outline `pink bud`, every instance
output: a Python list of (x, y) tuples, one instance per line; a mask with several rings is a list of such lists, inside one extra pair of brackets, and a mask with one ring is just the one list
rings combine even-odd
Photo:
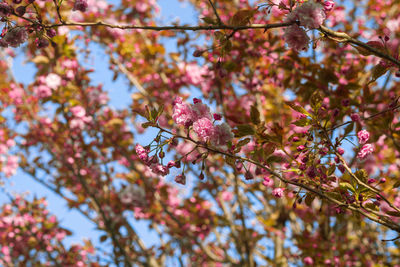
[(355, 113), (354, 113), (350, 115), (352, 121), (356, 122), (360, 120), (360, 118), (359, 114)]

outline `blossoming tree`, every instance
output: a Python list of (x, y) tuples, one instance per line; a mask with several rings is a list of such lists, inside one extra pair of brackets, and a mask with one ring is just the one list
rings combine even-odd
[[(400, 154), (399, 89), (400, 2), (393, 0), (334, 1), (314, 0), (187, 0), (199, 13), (197, 25), (163, 24), (158, 17), (159, 9), (155, 0), (126, 0), (110, 3), (100, 0), (9, 0), (0, 2), (0, 14), (2, 21), (0, 75), (1, 124), (0, 133), (0, 163), (2, 179), (12, 179), (18, 169), (59, 196), (70, 208), (79, 212), (103, 234), (97, 239), (68, 247), (63, 240), (72, 233), (46, 207), (46, 200), (10, 194), (0, 213), (0, 264), (6, 266), (344, 266), (399, 266), (400, 206)], [(84, 66), (85, 57), (90, 56), (89, 44), (97, 44), (108, 57), (110, 71), (129, 82), (129, 87), (114, 89), (112, 95), (130, 89), (130, 105), (116, 109), (110, 108), (107, 88), (90, 79), (91, 70)], [(36, 66), (35, 81), (25, 85), (13, 77), (10, 64), (17, 51)], [(137, 223), (142, 221), (159, 240), (150, 246), (142, 239), (146, 234), (138, 232)], [(167, 52), (164, 46), (166, 40), (176, 40), (176, 50)], [(149, 142), (138, 142), (137, 137), (146, 134)]]

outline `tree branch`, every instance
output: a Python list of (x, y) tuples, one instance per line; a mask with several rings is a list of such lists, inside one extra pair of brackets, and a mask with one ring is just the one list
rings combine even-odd
[(400, 61), (397, 59), (389, 55), (382, 52), (375, 48), (370, 46), (365, 43), (358, 40), (349, 36), (347, 33), (334, 31), (322, 25), (321, 25), (319, 29), (320, 31), (329, 37), (338, 38), (339, 40), (335, 39), (333, 39), (337, 41), (351, 43), (367, 50), (375, 55), (379, 57), (387, 60), (395, 64), (399, 67), (400, 67)]

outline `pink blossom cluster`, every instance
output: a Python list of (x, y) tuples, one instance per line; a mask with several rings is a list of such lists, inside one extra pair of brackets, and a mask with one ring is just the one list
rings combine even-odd
[(86, 111), (83, 107), (78, 105), (70, 108), (70, 112), (72, 113), (73, 117), (70, 122), (70, 127), (73, 129), (78, 129), (83, 130), (84, 126), (88, 123), (92, 121), (92, 117), (90, 116), (86, 116)]
[(365, 130), (362, 130), (357, 133), (357, 135), (360, 144), (363, 145), (360, 151), (358, 152), (357, 157), (361, 159), (364, 159), (374, 151), (374, 146), (371, 144), (366, 144), (370, 137), (370, 133), (369, 132)]
[(9, 98), (11, 99), (13, 104), (18, 105), (20, 105), (24, 103), (24, 97), (25, 93), (23, 89), (21, 88), (16, 84), (12, 83), (10, 86), (11, 88), (9, 89), (11, 89), (8, 93)]
[(55, 73), (51, 73), (46, 76), (40, 76), (38, 79), (38, 85), (33, 88), (35, 95), (36, 95), (40, 98), (44, 98), (48, 97), (52, 95), (52, 91), (56, 89), (61, 85), (62, 81), (61, 77)]
[(273, 195), (274, 196), (278, 198), (282, 198), (283, 197), (285, 188), (275, 188), (272, 193)]
[[(231, 129), (228, 124), (224, 123), (218, 125), (214, 125), (213, 118), (207, 105), (203, 104), (201, 100), (196, 98), (193, 100), (194, 104), (193, 105), (189, 105), (183, 102), (181, 98), (177, 97), (174, 102), (173, 113), (172, 117), (176, 123), (185, 127), (189, 128), (191, 125), (193, 130), (202, 142), (211, 142), (212, 145), (219, 146), (223, 146), (234, 137), (232, 133)], [(214, 120), (220, 120), (221, 118), (219, 114), (214, 114)]]
[(16, 144), (14, 140), (15, 139), (7, 138), (4, 130), (0, 130), (0, 154), (1, 172), (3, 172), (4, 173), (6, 177), (10, 177), (15, 174), (17, 169), (19, 165), (18, 162), (19, 158), (17, 156), (9, 154), (9, 150), (13, 148)]
[(288, 45), (288, 46), (297, 51), (307, 49), (310, 39), (307, 34), (302, 28), (297, 25), (294, 25), (287, 27), (284, 32), (284, 38)]
[(290, 13), (287, 16), (286, 21), (295, 23), (284, 30), (284, 38), (289, 46), (293, 49), (297, 51), (307, 49), (310, 39), (307, 34), (303, 27), (310, 29), (314, 29), (318, 28), (324, 21), (326, 17), (325, 12), (330, 11), (333, 7), (334, 3), (331, 1), (327, 1), (323, 4), (310, 0), (300, 5)]
[(68, 249), (61, 244), (67, 234), (65, 230), (60, 227), (56, 217), (50, 214), (46, 208), (47, 204), (44, 199), (35, 199), (32, 201), (27, 201), (20, 196), (16, 196), (12, 204), (3, 205), (0, 209), (0, 266), (26, 266), (26, 259), (36, 260), (34, 256), (42, 252), (46, 252), (37, 263), (41, 265), (42, 260), (50, 261), (52, 257), (46, 257), (45, 255), (54, 255), (61, 266), (87, 266), (89, 249), (78, 245), (73, 245)]
[(23, 27), (16, 27), (7, 31), (3, 38), (0, 41), (0, 46), (3, 47), (9, 47), (7, 46), (15, 47), (19, 47), (22, 43), (26, 42), (28, 38), (28, 34), (25, 28)]
[(324, 6), (319, 3), (315, 2), (314, 0), (310, 0), (302, 4), (295, 9), (290, 13), (288, 14), (287, 19), (288, 22), (294, 22), (299, 21), (300, 25), (309, 29), (314, 29), (318, 28), (322, 24), (326, 17), (324, 10)]

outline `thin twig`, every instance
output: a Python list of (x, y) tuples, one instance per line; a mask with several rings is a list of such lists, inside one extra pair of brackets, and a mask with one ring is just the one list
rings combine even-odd
[[(387, 112), (394, 111), (400, 108), (400, 105), (398, 105), (392, 108), (389, 108), (377, 113), (372, 115), (368, 117), (360, 118), (365, 121), (368, 120), (372, 119)], [(341, 124), (335, 126), (331, 128), (326, 130), (328, 132), (332, 131), (343, 126), (347, 125), (351, 123), (353, 123), (353, 121), (348, 121)]]
[(212, 0), (208, 0), (213, 9), (215, 15), (216, 15), (218, 23), (218, 25), (223, 25), (222, 21), (216, 9), (216, 7)]

